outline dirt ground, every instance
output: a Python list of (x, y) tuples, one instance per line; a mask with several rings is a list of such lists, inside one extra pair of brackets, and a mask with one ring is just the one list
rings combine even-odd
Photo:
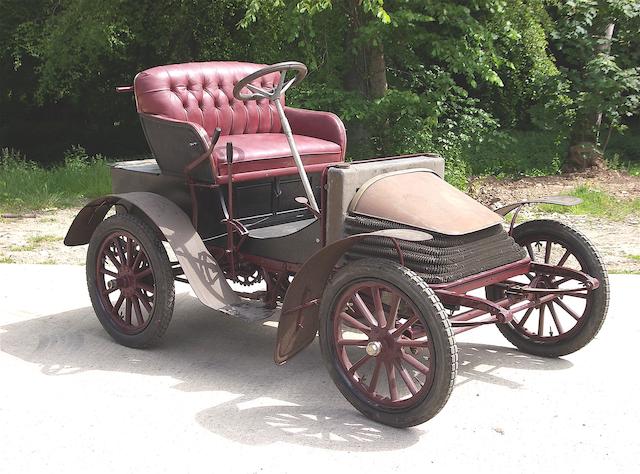
[[(54, 209), (37, 212), (30, 217), (0, 218), (0, 263), (35, 263), (54, 264), (61, 263), (83, 265), (85, 260), (86, 246), (76, 247), (65, 247), (62, 240), (78, 209)], [(470, 194), (484, 204), (492, 207), (527, 198), (565, 193), (581, 184), (600, 189), (621, 199), (640, 197), (640, 178), (613, 171), (600, 171), (596, 173), (577, 173), (558, 176), (532, 177), (515, 180), (498, 180), (491, 178), (471, 181)], [(526, 210), (520, 214), (526, 218), (548, 218), (557, 219), (582, 231), (593, 241), (601, 253), (610, 272), (621, 273), (640, 273), (640, 216), (630, 216), (619, 222), (590, 216), (559, 214), (541, 214)]]
[(471, 180), (469, 194), (487, 206), (498, 206), (519, 200), (566, 193), (579, 186), (584, 185), (603, 191), (619, 199), (625, 200), (640, 197), (640, 177), (613, 170), (598, 170), (548, 176), (532, 177), (526, 177), (518, 179), (498, 179), (491, 177), (480, 178)]

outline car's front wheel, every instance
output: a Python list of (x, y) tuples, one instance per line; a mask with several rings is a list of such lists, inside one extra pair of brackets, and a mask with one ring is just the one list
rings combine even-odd
[(376, 259), (364, 259), (347, 265), (336, 274), (324, 292), (320, 310), (320, 342), (324, 361), (335, 384), (352, 405), (373, 420), (396, 427), (409, 427), (425, 422), (437, 414), (447, 402), (452, 389), (457, 367), (457, 349), (449, 321), (436, 295), (416, 273), (392, 261)]

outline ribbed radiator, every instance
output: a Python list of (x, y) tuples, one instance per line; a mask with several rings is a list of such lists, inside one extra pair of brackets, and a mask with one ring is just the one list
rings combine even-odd
[[(447, 283), (453, 281), (523, 259), (528, 254), (504, 230), (500, 224), (480, 231), (460, 236), (451, 236), (430, 232), (434, 239), (423, 242), (398, 241), (403, 254), (406, 266), (420, 274), (427, 283)], [(369, 237), (353, 246), (346, 256), (349, 260), (371, 257), (398, 259), (397, 251), (389, 238)], [(345, 223), (345, 230), (348, 235), (393, 228), (410, 228), (410, 227), (376, 218), (357, 216), (347, 216)]]

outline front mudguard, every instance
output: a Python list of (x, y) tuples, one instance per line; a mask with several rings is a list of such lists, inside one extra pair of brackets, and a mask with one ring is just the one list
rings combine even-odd
[[(393, 240), (424, 241), (433, 238), (430, 234), (421, 231), (405, 229), (388, 229), (369, 233), (357, 234), (334, 242), (315, 253), (303, 266), (295, 276), (287, 291), (282, 308), (278, 329), (274, 359), (277, 364), (282, 364), (301, 351), (314, 340), (319, 327), (319, 312), (320, 300), (329, 279), (336, 265), (344, 254), (359, 241), (368, 237), (386, 237)], [(403, 260), (400, 253), (399, 258)]]
[(208, 307), (218, 310), (227, 310), (233, 305), (240, 304), (240, 299), (231, 288), (217, 262), (208, 251), (188, 216), (174, 203), (160, 195), (147, 192), (133, 192), (103, 196), (89, 203), (78, 213), (70, 227), (64, 241), (65, 245), (71, 246), (87, 244), (96, 228), (104, 219), (108, 211), (114, 206), (119, 206), (130, 213), (135, 212), (154, 225), (164, 237), (173, 250), (187, 279), (199, 300)]

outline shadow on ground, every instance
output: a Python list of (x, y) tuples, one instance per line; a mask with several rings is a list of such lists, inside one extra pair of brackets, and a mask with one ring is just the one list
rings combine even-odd
[[(170, 377), (177, 381), (173, 388), (187, 392), (218, 392), (226, 400), (196, 414), (197, 423), (210, 431), (238, 442), (252, 445), (273, 443), (281, 441), (330, 449), (359, 451), (401, 448), (417, 443), (421, 434), (419, 430), (398, 430), (371, 422), (350, 406), (334, 386), (323, 366), (317, 343), (283, 366), (275, 366), (273, 357), (276, 329), (272, 326), (245, 322), (213, 313), (187, 294), (178, 296), (174, 317), (162, 347), (148, 350), (136, 350), (120, 346), (110, 339), (98, 322), (90, 307), (28, 320), (0, 327), (0, 350), (27, 362), (40, 366), (43, 373), (49, 376), (67, 377), (84, 371), (95, 370)], [(460, 377), (458, 384), (480, 382), (518, 388), (519, 383), (494, 373), (501, 368), (524, 370), (558, 370), (570, 367), (571, 363), (563, 359), (551, 360), (530, 356), (505, 347), (460, 343)]]

